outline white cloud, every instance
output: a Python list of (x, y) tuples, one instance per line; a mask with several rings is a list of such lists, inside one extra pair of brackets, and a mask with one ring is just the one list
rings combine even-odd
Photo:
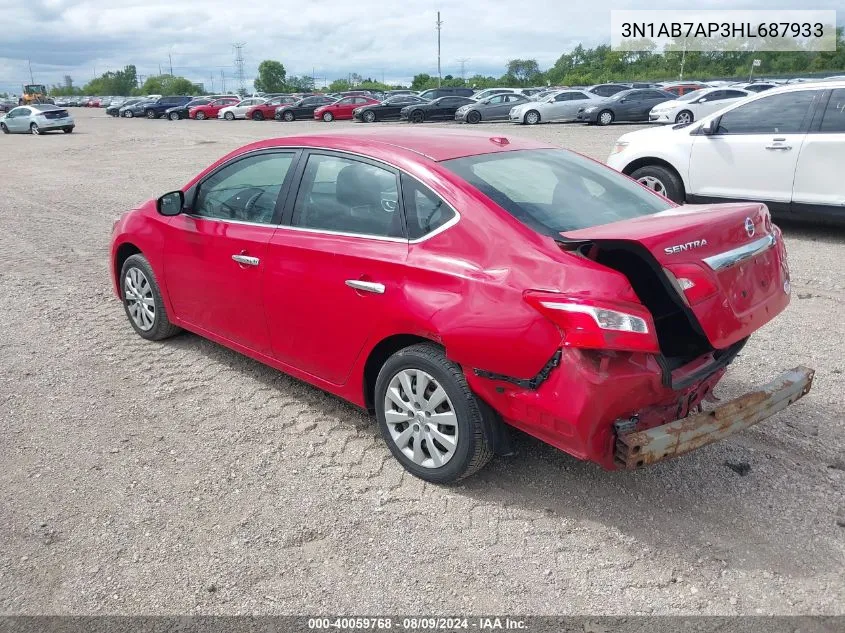
[[(147, 75), (168, 69), (170, 53), (175, 73), (208, 84), (211, 74), (217, 83), (221, 70), (233, 79), (233, 42), (245, 42), (246, 76), (252, 78), (261, 59), (281, 60), (290, 74), (311, 74), (330, 80), (353, 72), (379, 79), (408, 81), (417, 72), (437, 73), (435, 17), (439, 7), (442, 14), (442, 74), (460, 74), (459, 58), (468, 58), (466, 73), (501, 74), (508, 58), (536, 58), (544, 68), (580, 42), (589, 47), (609, 40), (609, 10), (587, 2), (575, 5), (559, 0), (403, 0), (389, 4), (381, 0), (311, 0), (307, 4), (248, 0), (207, 0), (181, 3), (170, 0), (39, 0), (4, 7), (4, 21), (0, 29), (0, 91), (17, 89), (30, 78), (27, 61), (31, 59), (36, 82), (55, 84), (67, 73), (80, 85), (97, 73), (135, 63), (140, 74)], [(687, 0), (618, 0), (612, 8), (687, 8)], [(747, 8), (799, 8), (795, 2), (754, 0), (744, 3)], [(700, 3), (699, 8), (733, 8), (735, 1), (718, 0)], [(842, 8), (843, 0), (816, 0), (814, 8)]]

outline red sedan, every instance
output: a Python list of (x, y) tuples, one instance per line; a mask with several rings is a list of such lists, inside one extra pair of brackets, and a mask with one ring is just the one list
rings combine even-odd
[(216, 119), (220, 110), (231, 105), (236, 105), (242, 100), (236, 97), (227, 97), (215, 100), (208, 104), (193, 107), (189, 109), (189, 118), (199, 120), (212, 119)]
[(799, 367), (747, 395), (702, 414), (699, 410), (751, 334), (781, 312), (789, 302), (789, 278), (783, 239), (764, 204), (751, 203), (680, 207), (600, 163), (536, 141), (455, 131), (381, 128), (263, 140), (233, 151), (176, 190), (124, 214), (115, 224), (111, 248), (112, 282), (132, 327), (143, 339), (162, 340), (185, 328), (375, 412), (384, 438), (396, 459), (412, 474), (433, 482), (451, 482), (476, 472), (496, 453), (510, 453), (507, 428), (511, 425), (571, 454), (609, 468), (636, 468), (678, 455), (744, 429), (793, 403), (810, 389), (813, 371)]
[(329, 122), (336, 120), (351, 120), (353, 117), (353, 111), (359, 107), (380, 103), (379, 101), (370, 97), (362, 96), (349, 96), (340, 99), (333, 103), (317, 108), (314, 112), (314, 119)]
[(245, 115), (247, 120), (255, 120), (257, 121), (274, 119), (276, 110), (279, 106), (289, 104), (295, 103), (301, 99), (293, 96), (286, 95), (284, 96), (277, 96), (269, 99), (263, 103), (248, 108)]

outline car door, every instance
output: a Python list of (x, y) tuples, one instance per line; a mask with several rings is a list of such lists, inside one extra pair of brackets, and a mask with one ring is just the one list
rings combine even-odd
[(643, 90), (641, 94), (643, 99), (642, 104), (633, 111), (634, 120), (648, 120), (651, 109), (656, 105), (671, 99), (672, 95), (655, 90)]
[(567, 93), (567, 99), (560, 104), (555, 118), (562, 120), (575, 120), (578, 110), (582, 107), (588, 106), (590, 101), (596, 100), (587, 93), (579, 91), (571, 91)]
[(270, 343), (261, 294), (261, 282), (267, 270), (267, 245), (281, 217), (281, 201), (289, 188), (297, 151), (266, 150), (239, 156), (211, 173), (186, 193), (186, 211), (169, 221), (164, 251), (166, 286), (175, 315), (189, 326), (256, 352), (269, 353)]
[(845, 214), (845, 183), (842, 176), (845, 163), (845, 87), (833, 90), (819, 102), (825, 106), (819, 108), (810, 129), (800, 149), (793, 187), (792, 210), (797, 213), (812, 210), (835, 211), (839, 214)]
[(797, 161), (809, 122), (814, 101), (822, 91), (802, 90), (764, 96), (749, 102), (741, 102), (720, 116), (717, 132), (711, 135), (697, 134), (692, 144), (689, 169), (690, 195), (733, 199), (765, 201), (787, 206), (791, 199)]
[(503, 116), (505, 116), (509, 113), (510, 107), (506, 99), (507, 95), (501, 94), (496, 94), (491, 96), (485, 105), (479, 107), (483, 120), (494, 120)]
[(30, 110), (28, 107), (18, 107), (11, 110), (6, 116), (4, 122), (7, 128), (11, 132), (21, 132), (28, 129)]
[(616, 120), (636, 120), (638, 114), (645, 106), (645, 102), (642, 91), (634, 91), (619, 99), (613, 104), (613, 108)]
[(334, 384), (343, 384), (367, 339), (404, 293), (402, 273), (408, 250), (398, 198), (398, 173), (393, 169), (375, 161), (315, 150), (305, 154), (297, 177), (298, 191), (285, 210), (285, 220), (270, 240), (268, 251), (268, 267), (263, 287), (274, 355), (282, 362)]

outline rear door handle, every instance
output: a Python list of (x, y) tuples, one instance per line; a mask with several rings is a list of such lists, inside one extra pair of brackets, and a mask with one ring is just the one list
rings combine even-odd
[(359, 280), (356, 279), (345, 280), (346, 285), (354, 289), (375, 294), (382, 294), (385, 292), (385, 288), (384, 284)]
[(242, 254), (234, 254), (231, 259), (242, 265), (249, 266), (258, 266), (260, 262), (259, 258), (246, 255)]
[(792, 146), (786, 145), (781, 145), (773, 144), (771, 145), (767, 145), (766, 148), (768, 150), (782, 150), (787, 151), (792, 149)]

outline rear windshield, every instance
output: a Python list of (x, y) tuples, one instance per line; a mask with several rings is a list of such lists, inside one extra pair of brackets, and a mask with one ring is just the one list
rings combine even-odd
[(652, 214), (671, 208), (672, 204), (651, 193), (646, 188), (609, 168), (574, 153), (563, 150), (523, 150), (472, 156), (442, 162), (444, 166), (471, 184), (516, 218), (537, 232), (555, 237), (562, 232), (571, 231)]

